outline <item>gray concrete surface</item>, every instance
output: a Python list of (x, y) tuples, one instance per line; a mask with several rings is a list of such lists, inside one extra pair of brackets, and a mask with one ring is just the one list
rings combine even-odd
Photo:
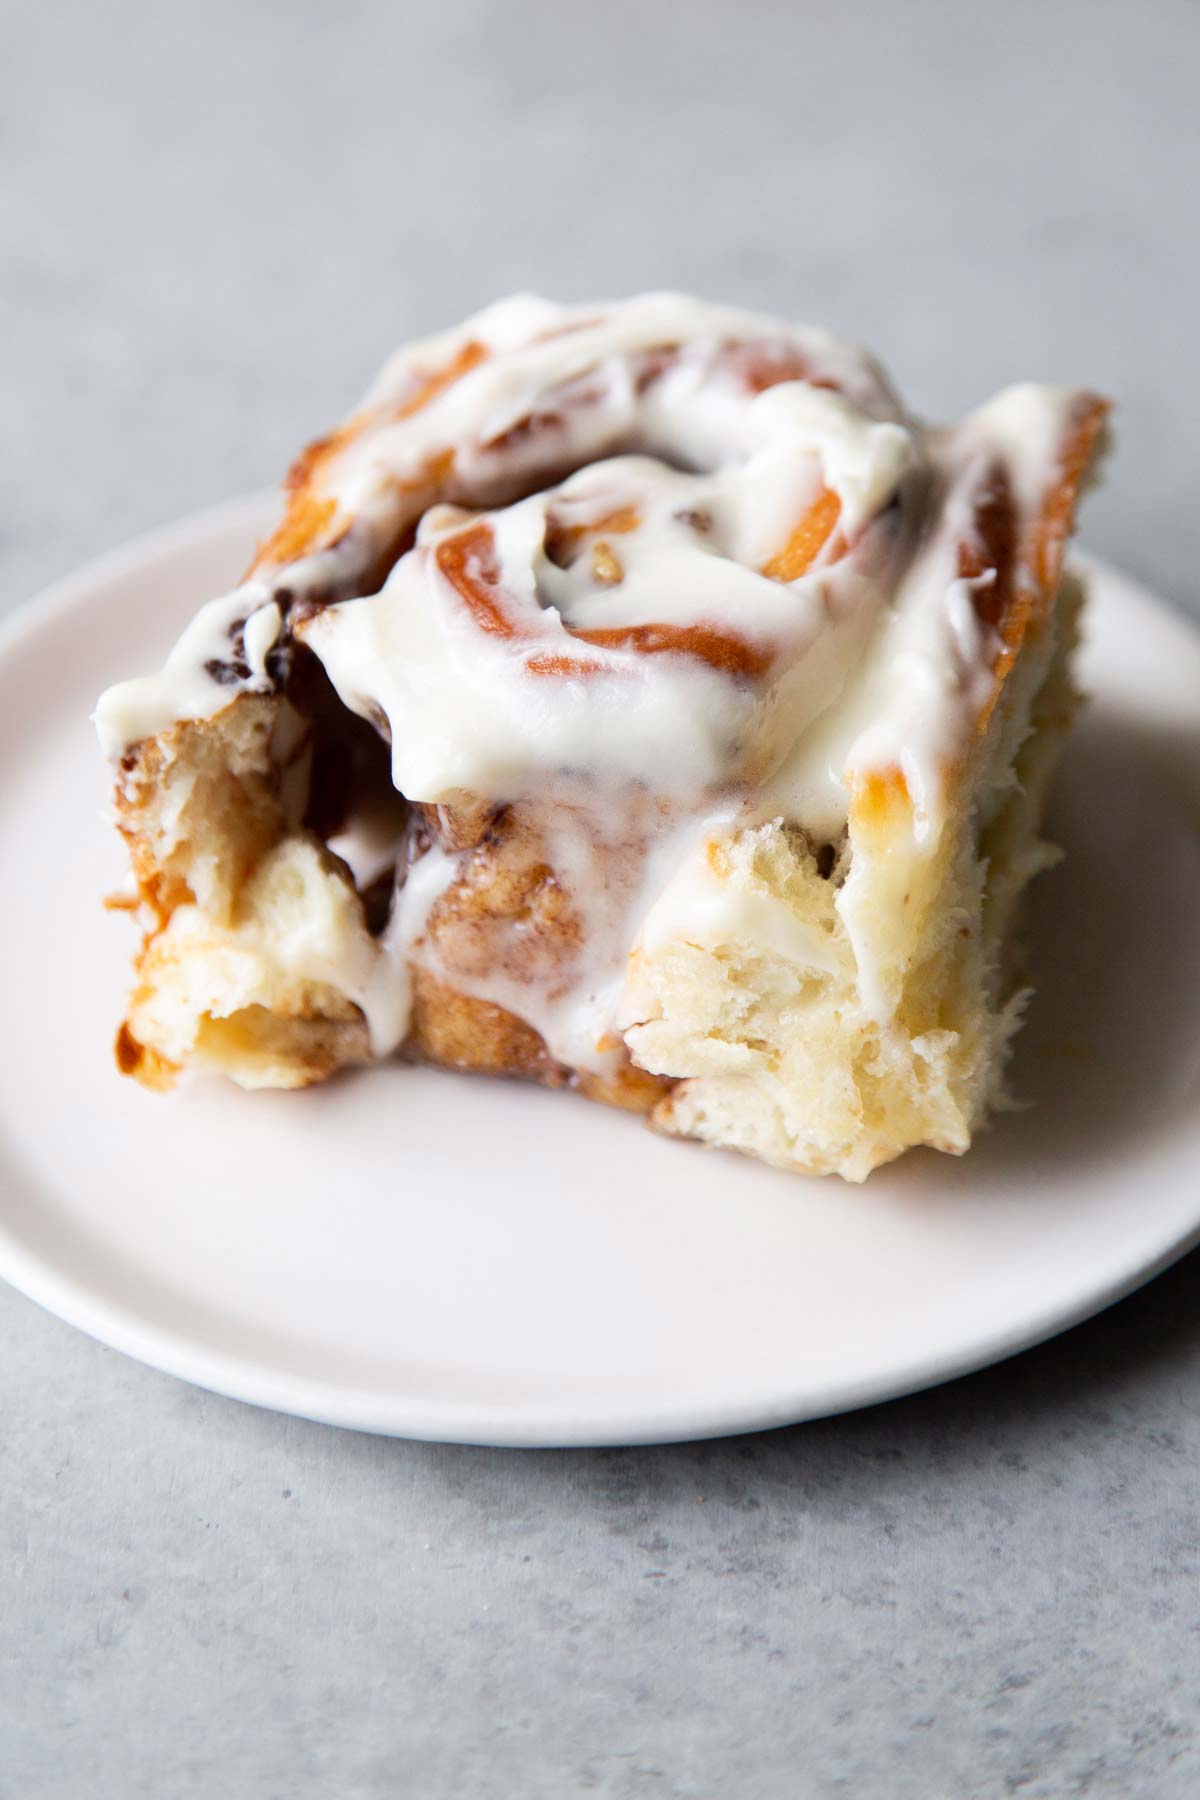
[[(1190, 1796), (1200, 1791), (1200, 1262), (1193, 1258), (1106, 1316), (1000, 1369), (870, 1413), (743, 1441), (621, 1453), (499, 1453), (358, 1439), (206, 1397), (91, 1344), (5, 1289), (0, 1298), (0, 1793), (7, 1800), (492, 1796), (853, 1796), (855, 1800), (990, 1800), (990, 1796)], [(573, 298), (672, 283), (807, 315), (876, 343), (916, 404), (947, 412), (1022, 374), (1091, 381), (1120, 400), (1123, 445), (1088, 539), (1186, 607), (1196, 605), (1200, 391), (1195, 347), (1200, 9), (1188, 4), (711, 4), (263, 4), (30, 6), (0, 6), (0, 595), (4, 608), (130, 534), (274, 477), (299, 441), (334, 417), (390, 344), (522, 284)]]

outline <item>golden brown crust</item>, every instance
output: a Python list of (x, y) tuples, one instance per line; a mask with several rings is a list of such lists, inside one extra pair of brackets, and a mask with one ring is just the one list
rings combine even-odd
[(1059, 481), (1046, 493), (1026, 539), (1017, 538), (1011, 503), (996, 516), (983, 515), (983, 529), (1007, 533), (994, 547), (994, 563), (1005, 590), (994, 621), (1004, 646), (997, 659), (992, 700), (981, 721), (982, 731), (1029, 629), (1045, 621), (1058, 595), (1066, 545), (1074, 524), (1078, 500), (1104, 434), (1111, 405), (1104, 397), (1082, 395), (1061, 448)]
[[(357, 412), (341, 425), (308, 444), (290, 468), (285, 479), (287, 506), (279, 525), (257, 551), (246, 574), (268, 567), (281, 567), (337, 541), (346, 527), (338, 517), (335, 501), (321, 492), (323, 475), (341, 452), (370, 426), (396, 422), (413, 415), (487, 356), (486, 347), (471, 339), (445, 363), (414, 375), (412, 385), (404, 399), (381, 417), (378, 409)], [(429, 481), (445, 480), (453, 463), (452, 454), (436, 458), (426, 473)], [(413, 483), (414, 491), (426, 484), (424, 479)]]
[[(1048, 490), (1029, 530), (1022, 537), (1018, 528), (1018, 512), (1007, 473), (998, 461), (985, 471), (973, 494), (971, 524), (956, 553), (959, 577), (973, 582), (976, 615), (999, 639), (991, 690), (977, 720), (977, 738), (983, 738), (1027, 635), (1043, 626), (1055, 605), (1062, 581), (1063, 560), (1080, 496), (1103, 440), (1112, 403), (1098, 395), (1082, 395), (1060, 450), (1060, 479)], [(903, 835), (912, 822), (913, 806), (903, 771), (894, 767), (867, 772), (857, 782), (851, 799), (851, 831), (857, 840)], [(962, 770), (948, 770), (946, 779), (958, 779)], [(985, 584), (976, 580), (987, 573), (995, 577)]]
[(413, 970), (413, 1017), (406, 1053), (413, 1059), (450, 1069), (526, 1079), (554, 1089), (570, 1085), (590, 1099), (639, 1114), (650, 1114), (674, 1083), (638, 1068), (626, 1058), (610, 1075), (572, 1070), (552, 1059), (540, 1035), (526, 1022), (492, 1002), (463, 994), (419, 967)]
[(172, 1086), (180, 1071), (179, 1067), (138, 1041), (126, 1020), (119, 1026), (114, 1042), (114, 1057), (120, 1073), (136, 1078), (143, 1086), (155, 1091), (164, 1091)]
[(408, 1052), (419, 1059), (449, 1068), (532, 1079), (551, 1087), (562, 1087), (571, 1081), (571, 1072), (549, 1056), (542, 1038), (530, 1025), (493, 1003), (463, 994), (419, 967), (413, 971), (413, 1010)]

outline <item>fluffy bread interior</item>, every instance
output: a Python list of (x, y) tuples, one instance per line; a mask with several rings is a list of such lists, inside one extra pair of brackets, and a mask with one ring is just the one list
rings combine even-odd
[[(990, 1110), (1004, 1103), (1004, 1068), (1028, 990), (1019, 986), (1019, 909), (1028, 881), (1058, 855), (1038, 834), (1053, 762), (1078, 700), (1068, 672), (1082, 594), (1070, 577), (1045, 623), (1029, 633), (981, 740), (957, 778), (951, 817), (932, 856), (893, 825), (878, 833), (854, 821), (831, 869), (802, 830), (778, 820), (710, 849), (718, 879), (757, 904), (780, 908), (803, 931), (696, 944), (681, 940), (635, 955), (628, 989), (626, 1041), (640, 1066), (675, 1080), (652, 1117), (665, 1130), (745, 1151), (778, 1166), (860, 1180), (917, 1143), (960, 1154)], [(811, 931), (820, 934), (820, 967), (773, 946), (802, 942)], [(890, 1004), (882, 1023), (871, 999), (882, 988)]]
[[(1003, 1103), (1007, 1049), (1024, 1003), (1017, 948), (1020, 902), (1030, 878), (1056, 857), (1038, 833), (1052, 763), (1076, 704), (1068, 663), (1082, 594), (1069, 577), (1044, 626), (1029, 634), (973, 757), (958, 773), (952, 818), (931, 858), (889, 827), (879, 840), (853, 822), (832, 866), (798, 825), (776, 820), (711, 847), (712, 874), (730, 893), (777, 910), (801, 932), (776, 932), (635, 951), (627, 984), (625, 1040), (636, 1068), (658, 1078), (630, 1096), (663, 1130), (746, 1151), (780, 1166), (859, 1179), (915, 1143), (959, 1154), (990, 1110)], [(148, 742), (124, 777), (120, 814), (153, 921), (138, 962), (136, 988), (117, 1043), (120, 1065), (150, 1085), (165, 1085), (187, 1061), (217, 1068), (245, 1086), (302, 1087), (372, 1055), (360, 998), (380, 953), (347, 867), (287, 815), (271, 702), (243, 696), (215, 718)], [(425, 981), (415, 1013), (418, 1052), (435, 1062), (505, 1071), (495, 1045), (536, 1037), (524, 1023)], [(560, 1083), (565, 1073), (530, 1051), (511, 1070)], [(807, 966), (790, 945), (818, 932), (822, 966)], [(890, 991), (892, 1015), (881, 1024), (869, 1004), (872, 985)]]
[(210, 721), (185, 723), (139, 747), (118, 788), (118, 818), (129, 846), (148, 926), (135, 967), (136, 983), (116, 1044), (118, 1065), (150, 1086), (166, 1087), (189, 1059), (220, 1070), (246, 1087), (298, 1087), (322, 1079), (339, 1067), (370, 1060), (368, 1033), (362, 1009), (346, 990), (347, 972), (366, 984), (378, 953), (350, 875), (313, 834), (289, 821), (278, 753), (279, 710), (273, 701), (244, 695)]

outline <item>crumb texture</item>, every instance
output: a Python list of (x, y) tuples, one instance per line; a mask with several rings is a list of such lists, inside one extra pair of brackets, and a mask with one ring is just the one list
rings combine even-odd
[[(739, 938), (671, 943), (657, 954), (637, 953), (629, 980), (627, 1041), (639, 1065), (676, 1081), (653, 1115), (663, 1129), (749, 1152), (775, 1165), (859, 1180), (915, 1144), (961, 1154), (991, 1108), (1004, 1104), (1004, 1067), (1025, 1000), (1014, 933), (1025, 885), (1057, 855), (1037, 834), (1054, 757), (1077, 702), (1067, 669), (1081, 593), (1069, 582), (1052, 623), (1031, 640), (960, 785), (959, 804), (932, 856), (907, 831), (853, 826), (831, 871), (803, 833), (774, 821), (715, 849), (721, 883), (794, 924), (791, 953)], [(807, 934), (816, 934), (819, 955), (804, 957)], [(883, 1018), (870, 1004), (881, 992), (887, 999)]]

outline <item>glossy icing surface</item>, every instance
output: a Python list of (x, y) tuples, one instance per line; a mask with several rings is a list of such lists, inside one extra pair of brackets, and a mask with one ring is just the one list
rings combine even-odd
[[(401, 985), (414, 962), (530, 1021), (564, 1064), (602, 1069), (612, 1060), (624, 962), (640, 928), (702, 935), (718, 901), (696, 849), (709, 835), (779, 815), (802, 826), (819, 845), (843, 833), (860, 783), (899, 772), (922, 840), (937, 842), (949, 771), (964, 757), (992, 703), (1017, 620), (1054, 597), (1053, 509), (1092, 398), (1069, 389), (1012, 387), (953, 430), (931, 431), (908, 417), (872, 359), (825, 334), (671, 294), (572, 308), (519, 296), (391, 359), (356, 415), (297, 465), (288, 515), (241, 587), (202, 610), (159, 674), (110, 689), (97, 710), (101, 738), (112, 757), (181, 720), (215, 717), (240, 692), (273, 692), (294, 643), (313, 652), (343, 703), (387, 736), (394, 788), (413, 803), (534, 809), (547, 863), (570, 896), (582, 951), (533, 978), (514, 978), (503, 957), (488, 968), (447, 965), (426, 930), (432, 910), (462, 876), (467, 850), (435, 842), (400, 863), (401, 887), (379, 947)], [(362, 882), (387, 871), (389, 847), (351, 816), (329, 842)], [(786, 935), (785, 922), (745, 916), (738, 929)]]

